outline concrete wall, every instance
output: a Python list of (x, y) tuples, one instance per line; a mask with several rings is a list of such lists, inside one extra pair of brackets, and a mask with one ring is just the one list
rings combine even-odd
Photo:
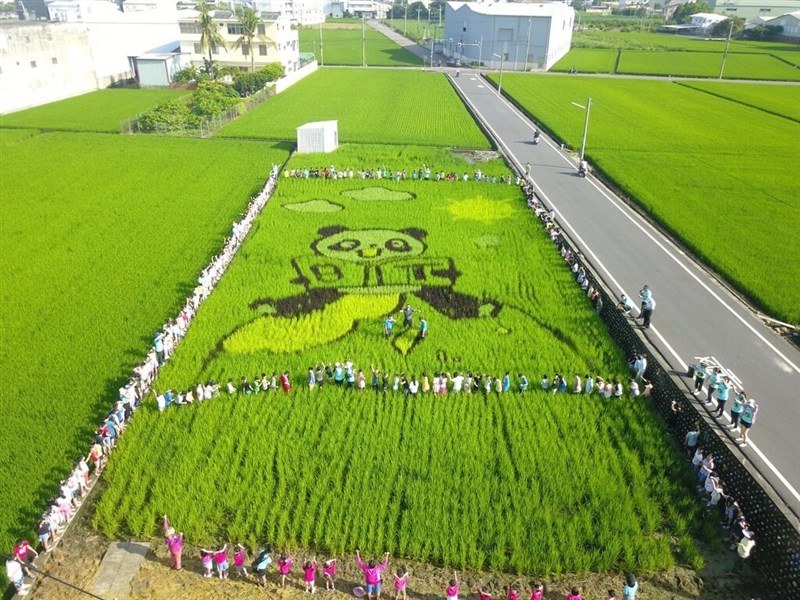
[(87, 30), (85, 24), (24, 21), (17, 21), (0, 25), (0, 114), (51, 102), (98, 89), (98, 80), (92, 67), (93, 55)]
[(295, 83), (314, 72), (318, 69), (318, 62), (313, 61), (300, 69), (286, 75), (275, 83), (275, 94), (280, 93), (288, 88)]

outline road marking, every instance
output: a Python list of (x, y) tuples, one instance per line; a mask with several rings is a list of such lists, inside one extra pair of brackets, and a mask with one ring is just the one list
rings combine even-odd
[[(793, 370), (800, 375), (800, 366), (795, 364), (739, 314), (722, 298), (704, 282), (642, 225), (640, 221), (632, 216), (625, 210), (595, 182), (591, 178), (587, 178), (590, 184), (606, 198), (614, 207), (639, 229), (659, 248), (665, 253), (682, 269), (747, 328), (765, 344)], [(505, 105), (532, 130), (536, 129), (525, 116), (512, 104), (502, 97)], [(574, 166), (572, 161), (555, 145), (549, 144), (569, 164)]]
[[(581, 250), (589, 253), (613, 284), (621, 293), (625, 293), (624, 289), (616, 280), (610, 272), (591, 249), (563, 216), (555, 205), (541, 188), (536, 185), (538, 191), (557, 214), (560, 218), (560, 223), (567, 226), (577, 240), (582, 246)], [(796, 501), (800, 502), (800, 494), (760, 450), (753, 442), (749, 441), (748, 446), (757, 455), (784, 486)], [(464, 95), (465, 100), (498, 142), (521, 170), (522, 164), (519, 160), (503, 141), (494, 129), (483, 116), (471, 100)], [(684, 370), (688, 370), (688, 365), (679, 357), (675, 351), (662, 335), (652, 325), (651, 330), (661, 341), (670, 352)], [(695, 277), (698, 281), (722, 303), (727, 307), (727, 305), (702, 282)], [(516, 109), (503, 99), (506, 106), (511, 107), (518, 116)], [(681, 263), (665, 249), (664, 249), (680, 266)], [(783, 355), (770, 344), (764, 340), (769, 345), (781, 356)], [(523, 119), (528, 126), (532, 128), (528, 119)], [(784, 359), (796, 369), (798, 369), (788, 359)], [(731, 312), (742, 320), (740, 316), (728, 308)], [(730, 422), (730, 418), (725, 412), (725, 418)], [(606, 194), (595, 185), (596, 188), (607, 197)], [(463, 91), (462, 87), (456, 82), (457, 87)], [(762, 336), (753, 330), (763, 340)], [(616, 207), (625, 214), (618, 206)], [(530, 180), (536, 182), (529, 176)], [(560, 150), (556, 149), (560, 155)], [(664, 248), (659, 244), (662, 249)]]

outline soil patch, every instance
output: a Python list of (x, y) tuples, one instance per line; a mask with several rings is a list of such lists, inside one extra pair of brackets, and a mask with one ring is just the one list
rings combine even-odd
[(493, 160), (503, 158), (499, 152), (488, 150), (454, 150), (455, 154), (463, 158), (472, 164), (478, 164), (487, 162)]
[[(203, 579), (197, 550), (188, 546), (184, 554), (184, 570), (176, 573), (170, 569), (168, 552), (161, 540), (154, 540), (151, 549), (131, 583), (131, 599), (174, 599), (197, 600), (220, 597), (236, 600), (262, 599), (266, 596), (290, 600), (300, 600), (305, 597), (299, 565), (295, 567), (291, 583), (284, 589), (280, 589), (274, 565), (269, 575), (266, 590), (259, 588), (252, 579), (238, 579), (232, 572), (229, 580)], [(638, 575), (642, 598), (648, 600), (725, 600), (759, 598), (759, 579), (735, 553), (723, 546), (719, 550), (703, 549), (707, 567), (699, 574), (687, 568), (678, 567), (669, 571)], [(101, 561), (110, 543), (91, 528), (96, 494), (92, 494), (44, 568), (45, 572), (80, 588), (91, 590)], [(453, 571), (429, 564), (393, 557), (386, 578), (384, 598), (392, 598), (391, 571), (405, 565), (410, 573), (409, 598), (423, 600), (441, 600)], [(621, 593), (622, 573), (545, 577), (546, 600), (561, 600), (572, 586), (578, 586), (586, 600), (603, 598), (609, 588)], [(479, 585), (492, 590), (494, 598), (503, 599), (508, 585), (517, 583), (522, 589), (521, 598), (527, 598), (533, 579), (504, 573), (460, 572), (462, 598), (475, 596), (475, 588)], [(320, 575), (318, 582), (322, 588), (316, 592), (324, 597), (352, 597), (353, 587), (364, 584), (361, 573), (352, 556), (340, 557), (336, 593), (326, 592)], [(87, 597), (50, 578), (43, 578), (30, 597), (40, 600), (82, 600)], [(298, 550), (295, 554), (298, 563), (308, 556)], [(102, 480), (95, 488), (102, 493)]]

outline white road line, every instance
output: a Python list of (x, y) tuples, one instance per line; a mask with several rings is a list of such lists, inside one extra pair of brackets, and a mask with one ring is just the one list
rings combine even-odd
[[(538, 190), (559, 217), (559, 222), (566, 226), (581, 246), (581, 250), (589, 253), (598, 266), (601, 268), (608, 278), (621, 293), (626, 293), (622, 287), (596, 255), (559, 211), (554, 204), (541, 188), (537, 185)], [(754, 443), (749, 442), (748, 446), (757, 455), (797, 501), (800, 502), (800, 494), (760, 450)], [(495, 139), (504, 149), (506, 153), (510, 156), (521, 170), (522, 164), (519, 160), (502, 140), (496, 132), (473, 103), (464, 95), (466, 101), (483, 122), (485, 126), (491, 133)], [(685, 371), (689, 366), (679, 357), (675, 351), (662, 335), (651, 325), (651, 329), (657, 336)], [(715, 297), (749, 327), (749, 324), (746, 323), (711, 290), (693, 274), (691, 275)], [(798, 369), (776, 349), (759, 334), (753, 330), (757, 335), (774, 349), (785, 360), (796, 369)], [(681, 266), (688, 271), (676, 258), (663, 247), (660, 243), (655, 242)], [(504, 100), (507, 106), (514, 108), (515, 115), (518, 113), (514, 107)], [(596, 188), (605, 196), (608, 197), (600, 188)], [(527, 125), (532, 128), (528, 120), (524, 119)], [(730, 422), (730, 417), (725, 413), (726, 419)]]
[[(591, 178), (587, 178), (590, 184), (606, 198), (614, 207), (649, 238), (659, 248), (665, 253), (683, 270), (744, 325), (786, 363), (792, 369), (800, 375), (800, 366), (796, 365), (775, 346), (749, 323), (731, 306), (704, 282), (649, 231), (643, 226), (640, 220), (636, 219), (627, 211), (622, 208), (619, 203), (610, 196)], [(527, 118), (512, 104), (503, 97), (501, 101), (522, 121), (532, 130), (536, 129)], [(568, 164), (574, 166), (573, 162), (555, 145), (550, 144), (557, 153), (563, 157)]]

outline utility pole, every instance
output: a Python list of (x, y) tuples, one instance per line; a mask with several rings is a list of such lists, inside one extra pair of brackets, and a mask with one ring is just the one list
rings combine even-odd
[(587, 101), (587, 105), (584, 106), (576, 102), (572, 102), (573, 105), (582, 109), (585, 111), (585, 117), (582, 141), (580, 155), (580, 160), (584, 161), (586, 143), (587, 137), (590, 113), (591, 106), (592, 100), (590, 96)]
[(362, 46), (362, 67), (366, 67), (365, 39), (365, 27), (366, 17), (362, 13), (362, 34), (361, 38)]
[(731, 22), (722, 61), (720, 69), (719, 77), (720, 81), (723, 78), (724, 70), (729, 50), (729, 47), (735, 22), (733, 17), (730, 17)]
[(420, 14), (422, 9), (423, 8), (419, 7), (415, 10), (417, 10), (417, 36), (421, 35), (420, 34)]
[(406, 36), (407, 34), (407, 26), (408, 6), (408, 0), (405, 0), (405, 5), (404, 26), (404, 30), (403, 35)]
[(434, 62), (433, 64), (434, 52), (434, 47), (435, 37), (431, 35), (431, 39), (430, 60), (430, 64), (432, 70), (434, 64)]
[(532, 21), (532, 17), (529, 17), (528, 22), (528, 31), (526, 47), (524, 65), (524, 71), (528, 71), (528, 60), (530, 44), (531, 34)]
[(319, 25), (319, 29), (320, 51), (320, 65), (324, 67), (324, 54), (323, 47), (322, 26), (322, 22), (320, 22)]

